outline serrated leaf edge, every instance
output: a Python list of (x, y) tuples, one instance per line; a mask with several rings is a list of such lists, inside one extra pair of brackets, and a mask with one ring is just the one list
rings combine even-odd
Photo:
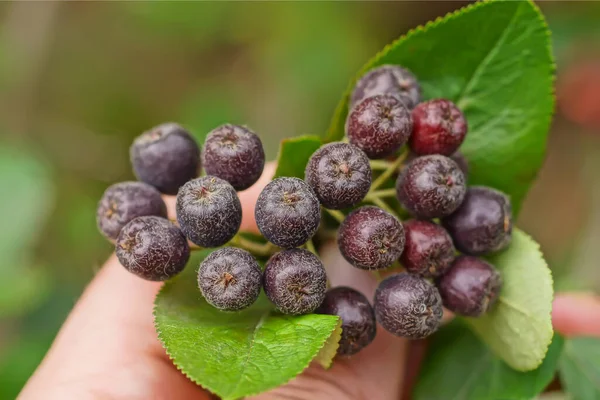
[(276, 159), (277, 161), (277, 167), (273, 179), (284, 176), (280, 174), (279, 165), (279, 160), (282, 154), (283, 146), (287, 143), (294, 142), (306, 139), (309, 139), (318, 141), (323, 144), (323, 139), (319, 135), (307, 134), (281, 139)]
[[(338, 321), (336, 325), (328, 339), (323, 343), (323, 345), (313, 360), (317, 361), (325, 370), (329, 369), (332, 365), (338, 349), (342, 333), (342, 321), (338, 316)], [(329, 346), (330, 342), (334, 345)]]
[[(199, 386), (213, 394), (222, 397), (223, 400), (235, 399), (237, 398), (223, 397), (212, 388), (199, 382), (198, 380), (191, 376), (179, 366), (167, 347), (166, 340), (159, 327), (157, 320), (157, 301), (160, 295), (164, 293), (167, 284), (164, 284), (160, 289), (155, 297), (153, 309), (153, 324), (159, 340), (166, 354), (177, 370), (181, 372), (185, 377)], [(314, 352), (305, 366), (294, 376), (290, 378), (290, 379), (275, 386), (267, 388), (261, 391), (248, 393), (244, 395), (244, 397), (253, 396), (284, 385), (288, 383), (304, 372), (321, 351), (330, 338), (341, 325), (341, 322), (338, 317), (338, 322), (331, 331), (327, 339), (323, 343), (323, 345)], [(177, 277), (168, 283), (172, 283), (181, 277)], [(339, 345), (339, 338), (338, 340), (338, 344), (335, 348), (336, 352)], [(273, 313), (270, 310), (268, 314)], [(328, 368), (321, 364), (324, 368)], [(340, 331), (340, 338), (341, 336), (341, 329)]]

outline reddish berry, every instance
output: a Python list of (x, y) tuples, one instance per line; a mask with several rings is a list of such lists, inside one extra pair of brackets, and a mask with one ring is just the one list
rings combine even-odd
[(416, 105), (412, 112), (413, 122), (413, 130), (410, 138), (409, 145), (412, 151), (419, 155), (436, 154), (440, 154), (448, 156), (455, 152), (462, 143), (467, 132), (467, 122), (463, 114), (453, 102), (443, 99), (436, 99)]
[(405, 231), (406, 243), (401, 258), (401, 262), (408, 272), (421, 275), (427, 277), (435, 277), (441, 275), (451, 264), (455, 256), (455, 250), (450, 235), (446, 232), (444, 228), (432, 222), (421, 220), (410, 220), (403, 223)]

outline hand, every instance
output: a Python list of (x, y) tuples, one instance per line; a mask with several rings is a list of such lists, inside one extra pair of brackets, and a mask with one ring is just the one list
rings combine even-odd
[[(190, 381), (173, 366), (157, 338), (153, 323), (152, 311), (154, 298), (161, 284), (142, 280), (127, 272), (113, 254), (87, 288), (66, 321), (45, 358), (20, 394), (19, 399), (210, 399), (211, 395)], [(353, 399), (394, 400), (409, 392), (410, 381), (414, 379), (420, 357), (417, 346), (413, 346), (409, 354), (409, 341), (395, 337), (379, 327), (376, 338), (372, 344), (350, 359), (337, 361), (328, 372), (315, 365), (286, 385), (261, 395), (256, 399)], [(588, 316), (600, 314), (600, 299), (591, 295), (577, 294), (563, 294), (556, 297), (553, 310), (553, 323), (556, 330), (565, 335), (600, 335), (600, 320)], [(377, 284), (369, 273), (349, 266), (340, 255), (334, 244), (323, 247), (321, 255), (332, 284), (353, 286), (371, 299)], [(270, 164), (257, 185), (239, 194), (244, 208), (242, 230), (257, 230), (253, 219), (255, 199), (273, 174), (274, 168)], [(174, 214), (174, 198), (167, 198), (170, 214)]]

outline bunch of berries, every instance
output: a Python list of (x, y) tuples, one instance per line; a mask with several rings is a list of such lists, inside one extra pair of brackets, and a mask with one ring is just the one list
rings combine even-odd
[[(506, 195), (487, 187), (466, 187), (467, 161), (457, 151), (467, 132), (467, 123), (460, 109), (444, 98), (421, 102), (421, 89), (414, 75), (404, 68), (389, 65), (376, 68), (359, 80), (351, 97), (351, 108), (346, 124), (347, 142), (328, 143), (316, 151), (307, 163), (304, 180), (291, 177), (274, 178), (261, 192), (255, 204), (255, 220), (271, 251), (263, 269), (244, 241), (238, 233), (243, 215), (237, 192), (252, 186), (262, 174), (265, 158), (262, 142), (249, 128), (227, 124), (210, 131), (201, 150), (190, 134), (177, 124), (163, 124), (137, 137), (131, 148), (131, 159), (138, 182), (124, 182), (109, 187), (100, 201), (96, 218), (102, 234), (115, 243), (117, 258), (127, 270), (145, 279), (163, 281), (181, 272), (190, 257), (190, 242), (201, 248), (218, 248), (202, 261), (198, 269), (198, 285), (206, 301), (218, 309), (237, 312), (256, 302), (261, 289), (281, 313), (297, 315), (315, 312), (341, 316), (343, 330), (338, 353), (345, 356), (355, 354), (374, 340), (377, 323), (395, 335), (413, 339), (425, 338), (439, 328), (444, 306), (457, 314), (478, 318), (493, 306), (501, 286), (501, 277), (492, 265), (476, 257), (504, 249), (510, 243), (512, 223), (510, 202)], [(323, 211), (339, 219), (338, 244), (341, 254), (352, 266), (366, 270), (386, 270), (401, 264), (406, 271), (387, 276), (378, 286), (372, 305), (362, 293), (348, 287), (328, 288), (327, 274), (311, 242), (320, 229)], [(397, 198), (399, 205), (415, 217), (403, 223), (379, 196), (384, 192)], [(161, 194), (176, 194), (176, 223), (169, 221)], [(411, 161), (402, 167), (399, 151), (408, 143)], [(397, 175), (395, 188), (379, 189), (392, 175)], [(202, 166), (206, 174), (198, 179)]]

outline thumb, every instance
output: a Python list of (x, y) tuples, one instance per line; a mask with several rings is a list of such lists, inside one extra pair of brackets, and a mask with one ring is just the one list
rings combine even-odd
[[(394, 336), (378, 325), (375, 340), (360, 352), (347, 359), (339, 358), (335, 360), (332, 368), (327, 371), (314, 363), (302, 374), (286, 385), (257, 397), (256, 400), (284, 399), (307, 400), (333, 399), (349, 400), (366, 398), (376, 400), (399, 399), (401, 396), (406, 357), (408, 350), (408, 341)], [(320, 255), (326, 268), (332, 286), (349, 286), (363, 293), (367, 298), (372, 299), (378, 283), (370, 273), (353, 267), (343, 259), (335, 243), (329, 243), (321, 249)]]

